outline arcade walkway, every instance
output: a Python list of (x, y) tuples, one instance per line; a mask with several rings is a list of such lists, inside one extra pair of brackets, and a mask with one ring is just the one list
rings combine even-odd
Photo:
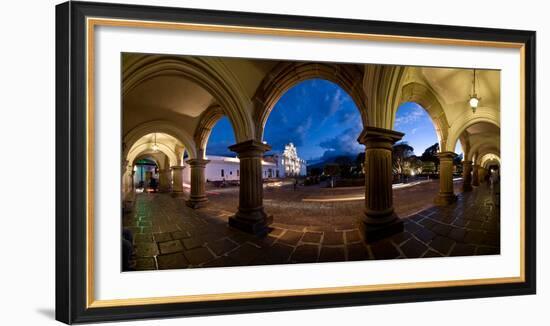
[[(316, 226), (306, 223), (289, 224), (287, 218), (277, 216), (274, 195), (266, 192), (266, 211), (274, 215), (273, 229), (267, 238), (260, 239), (227, 226), (227, 218), (233, 213), (220, 207), (214, 199), (206, 208), (195, 210), (186, 207), (182, 198), (174, 198), (167, 194), (141, 194), (137, 195), (135, 212), (124, 217), (123, 224), (134, 232), (135, 253), (133, 262), (135, 270), (168, 269), (181, 268), (315, 262), (325, 262), (351, 260), (432, 257), (474, 255), (499, 254), (500, 243), (499, 232), (500, 225), (498, 208), (494, 205), (494, 195), (485, 184), (471, 192), (459, 194), (458, 202), (449, 206), (438, 207), (431, 206), (405, 218), (405, 232), (371, 244), (365, 244), (358, 220), (352, 214), (333, 224), (328, 220)], [(428, 183), (394, 191), (396, 211), (401, 215), (418, 207), (418, 200), (409, 196), (414, 193), (424, 193), (434, 185)], [(352, 201), (338, 204), (341, 210), (345, 205), (354, 205)], [(310, 222), (312, 218), (302, 218), (301, 222)], [(405, 205), (404, 202), (415, 202), (417, 205)]]

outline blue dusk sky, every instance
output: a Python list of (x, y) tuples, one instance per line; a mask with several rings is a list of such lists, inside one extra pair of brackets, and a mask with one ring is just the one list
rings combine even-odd
[[(288, 90), (280, 99), (273, 109), (266, 124), (264, 135), (264, 139), (272, 148), (272, 152), (282, 152), (285, 145), (291, 142), (297, 147), (299, 156), (311, 162), (324, 158), (339, 155), (355, 155), (364, 150), (364, 146), (358, 143), (357, 139), (362, 129), (362, 124), (359, 112), (352, 98), (336, 84), (322, 79), (312, 79), (300, 83)], [(421, 155), (425, 149), (437, 142), (436, 133), (430, 118), (423, 108), (414, 103), (404, 103), (398, 110), (394, 129), (405, 133), (403, 140), (408, 142), (415, 150), (415, 154)], [(224, 117), (214, 126), (207, 145), (207, 155), (236, 156), (226, 148), (235, 143), (233, 129), (228, 119)]]

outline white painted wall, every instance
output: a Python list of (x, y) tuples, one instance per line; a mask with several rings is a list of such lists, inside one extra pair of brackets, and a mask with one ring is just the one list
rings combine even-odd
[[(240, 176), (240, 162), (238, 158), (230, 157), (218, 156), (214, 156), (210, 155), (206, 158), (211, 161), (206, 165), (205, 172), (207, 181), (221, 181), (225, 179), (227, 181), (232, 181), (239, 180)], [(270, 177), (269, 170), (272, 170), (271, 176), (274, 177), (275, 173), (276, 165), (273, 163), (264, 161), (262, 164), (262, 176), (264, 179)]]
[[(61, 325), (53, 319), (54, 296), (55, 178), (55, 165), (54, 42), (54, 5), (61, 1), (28, 0), (7, 2), (0, 12), (0, 26), (3, 50), (0, 54), (2, 73), (0, 80), (2, 113), (0, 121), (0, 137), (11, 140), (16, 134), (19, 143), (32, 145), (33, 157), (40, 158), (40, 177), (37, 183), (36, 173), (7, 173), (4, 182), (10, 187), (0, 187), (3, 215), (11, 218), (4, 219), (4, 232), (0, 240), (4, 252), (2, 269), (0, 303), (3, 308), (0, 323), (7, 325)], [(541, 185), (550, 184), (550, 174), (539, 172), (538, 257), (538, 294), (534, 296), (477, 299), (283, 312), (113, 323), (111, 325), (221, 325), (338, 325), (344, 323), (366, 323), (376, 325), (546, 325), (550, 319), (550, 290), (549, 265), (550, 237), (541, 235), (549, 230), (550, 225), (546, 216), (550, 208), (550, 189)], [(365, 1), (343, 0), (335, 2), (281, 0), (274, 1), (222, 0), (134, 0), (130, 2), (153, 5), (167, 5), (217, 9), (280, 13), (410, 22), (466, 25), (537, 30), (538, 38), (538, 131), (550, 120), (550, 98), (544, 95), (544, 90), (550, 89), (550, 24), (546, 2), (530, 0), (507, 2), (465, 0), (458, 2), (396, 0), (392, 1)], [(549, 133), (540, 132), (538, 143), (538, 167), (550, 160), (550, 152), (541, 148), (550, 141)], [(14, 157), (29, 157), (29, 146), (14, 146)], [(33, 185), (39, 185), (38, 192), (29, 193)], [(32, 72), (32, 82), (22, 70)], [(106, 2), (129, 2), (125, 0), (102, 0)]]

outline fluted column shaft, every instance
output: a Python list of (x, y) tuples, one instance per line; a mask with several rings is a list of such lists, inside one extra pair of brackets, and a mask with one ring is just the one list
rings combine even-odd
[(190, 159), (186, 161), (190, 168), (191, 188), (189, 200), (186, 202), (187, 206), (194, 208), (199, 208), (204, 206), (208, 200), (206, 194), (206, 183), (205, 172), (206, 164), (210, 162), (209, 160), (201, 159)]
[(479, 186), (479, 170), (480, 166), (476, 164), (476, 165), (473, 166), (473, 170), (472, 183), (473, 186)]
[(267, 227), (271, 222), (272, 218), (267, 216), (263, 207), (263, 189), (262, 166), (262, 161), (264, 153), (272, 148), (268, 145), (254, 140), (249, 140), (228, 147), (230, 150), (236, 152), (240, 162), (240, 176), (239, 205), (237, 213), (229, 219), (229, 225), (247, 232), (259, 235), (265, 235), (268, 231)]
[(454, 194), (453, 177), (453, 161), (456, 156), (456, 154), (452, 152), (440, 152), (438, 154), (440, 170), (439, 176), (440, 188), (439, 193), (435, 198), (434, 202), (439, 205), (447, 205), (452, 203), (456, 201), (456, 195)]
[(173, 166), (171, 167), (172, 175), (172, 192), (177, 193), (183, 192), (183, 171), (185, 167), (183, 166)]
[(466, 160), (462, 162), (463, 166), (463, 191), (467, 192), (472, 190), (472, 161), (466, 161)]
[(404, 134), (396, 131), (372, 127), (366, 127), (361, 134), (358, 139), (360, 143), (365, 145), (365, 162), (364, 166), (365, 174), (365, 208), (363, 221), (365, 226), (366, 238), (368, 242), (375, 241), (403, 230), (403, 223), (394, 212), (392, 182), (393, 177), (392, 170), (392, 148), (393, 144), (402, 138)]

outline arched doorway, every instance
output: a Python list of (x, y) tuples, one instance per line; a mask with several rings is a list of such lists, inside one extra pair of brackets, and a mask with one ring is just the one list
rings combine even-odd
[[(335, 225), (350, 223), (361, 220), (364, 210), (364, 175), (365, 147), (357, 141), (363, 129), (363, 119), (354, 99), (336, 82), (319, 78), (309, 78), (295, 83), (284, 92), (273, 105), (262, 131), (263, 141), (271, 146), (271, 150), (264, 155), (263, 172), (266, 213), (274, 215), (274, 222), (296, 225), (312, 225), (332, 227), (327, 221), (333, 219)], [(344, 200), (347, 198), (359, 198), (359, 200)]]
[(408, 216), (415, 212), (433, 206), (433, 199), (439, 192), (440, 157), (439, 157), (442, 134), (437, 131), (436, 126), (427, 110), (420, 104), (416, 102), (404, 102), (397, 108), (394, 124), (394, 129), (405, 134), (399, 143), (394, 144), (392, 153), (393, 187), (398, 190), (394, 193), (394, 202), (401, 216)]
[(236, 158), (236, 153), (228, 148), (236, 143), (233, 129), (228, 118), (223, 116), (216, 122), (212, 128), (208, 138), (205, 150), (206, 154), (206, 158), (209, 162), (206, 168), (206, 179), (207, 187), (213, 189), (228, 188), (232, 188), (233, 191), (229, 192), (234, 198), (238, 198), (238, 188), (240, 176), (240, 161)]
[(135, 191), (138, 193), (147, 192), (145, 193), (155, 192), (159, 191), (159, 168), (157, 162), (153, 159), (149, 157), (145, 157), (137, 160), (134, 165), (134, 183)]
[(400, 142), (396, 144), (395, 148), (400, 144), (407, 144), (410, 148), (406, 151), (399, 151), (399, 157), (394, 157), (396, 174), (402, 174), (408, 177), (412, 177), (433, 176), (439, 171), (439, 163), (437, 158), (437, 154), (440, 150), (440, 140), (431, 117), (421, 105), (415, 102), (405, 102), (398, 107), (394, 124), (394, 129), (405, 134)]
[[(470, 120), (462, 126), (457, 143), (457, 147), (459, 143), (464, 151), (463, 170), (463, 191), (471, 191), (475, 187), (480, 185), (486, 176), (488, 176), (488, 171), (482, 162), (485, 154), (491, 154), (495, 157), (500, 157), (500, 129), (499, 125), (494, 121), (488, 120), (484, 118)], [(498, 160), (500, 165), (500, 158)]]

